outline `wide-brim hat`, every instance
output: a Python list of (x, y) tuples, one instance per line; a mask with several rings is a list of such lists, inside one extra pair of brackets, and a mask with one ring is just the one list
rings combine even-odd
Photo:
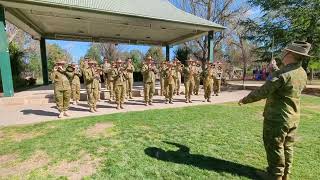
[(97, 64), (97, 62), (93, 60), (92, 60), (87, 63), (89, 64)]
[(148, 56), (147, 55), (146, 60), (152, 60), (154, 59), (150, 56)]
[(115, 62), (119, 64), (119, 63), (123, 63), (124, 62), (120, 59), (117, 59)]
[(66, 63), (66, 61), (62, 60), (57, 61), (55, 64), (58, 65), (65, 65)]
[(312, 57), (312, 56), (308, 54), (311, 48), (311, 44), (307, 42), (301, 41), (294, 41), (285, 48), (284, 49), (284, 50), (300, 55), (308, 57)]

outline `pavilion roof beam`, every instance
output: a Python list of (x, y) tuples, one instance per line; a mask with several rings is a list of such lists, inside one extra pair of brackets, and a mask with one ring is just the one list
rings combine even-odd
[(42, 35), (43, 37), (44, 31), (38, 26), (22, 12), (18, 9), (8, 8), (10, 9), (6, 9), (6, 16), (9, 22), (18, 26), (23, 30), (33, 36), (34, 39), (40, 39)]

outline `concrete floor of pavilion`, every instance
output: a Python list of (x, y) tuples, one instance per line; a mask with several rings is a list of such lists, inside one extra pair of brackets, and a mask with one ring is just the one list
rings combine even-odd
[[(37, 123), (54, 120), (58, 120), (58, 112), (54, 102), (48, 102), (45, 98), (53, 94), (52, 86), (43, 86), (14, 94), (18, 100), (29, 98), (33, 99), (35, 103), (30, 103), (24, 104), (18, 103), (14, 103), (14, 100), (6, 104), (0, 104), (0, 126), (5, 126)], [(138, 111), (142, 111), (152, 109), (159, 109), (172, 108), (210, 104), (204, 101), (203, 90), (201, 89), (200, 95), (192, 97), (194, 103), (190, 104), (185, 103), (184, 95), (175, 96), (174, 100), (174, 104), (164, 104), (164, 97), (160, 96), (154, 96), (154, 104), (151, 106), (144, 106), (143, 97), (136, 97), (132, 100), (128, 100), (125, 104), (125, 110), (116, 110), (116, 105), (114, 102), (110, 103), (106, 100), (102, 100), (98, 104), (98, 113), (89, 113), (88, 108), (87, 101), (81, 101), (80, 104), (76, 105), (71, 104), (69, 113), (73, 116), (71, 117), (62, 119), (91, 116), (123, 112)], [(251, 91), (232, 91), (230, 90), (221, 92), (220, 96), (213, 96), (211, 104), (216, 104), (220, 103), (237, 101), (249, 93)], [(136, 83), (134, 87), (135, 91), (141, 91), (142, 89), (141, 83)], [(184, 91), (184, 87), (182, 85), (180, 90)], [(159, 89), (159, 85), (157, 84), (156, 88)]]

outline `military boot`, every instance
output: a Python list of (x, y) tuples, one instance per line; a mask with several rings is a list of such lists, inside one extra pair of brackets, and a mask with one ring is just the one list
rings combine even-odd
[(59, 116), (57, 117), (59, 118), (63, 118), (64, 117), (63, 112), (60, 112)]
[(63, 115), (69, 117), (70, 115), (66, 110)]
[(209, 98), (208, 97), (207, 102), (211, 102), (211, 99)]
[(88, 110), (92, 113), (94, 113), (95, 112), (93, 108), (91, 108)]
[(120, 103), (120, 108), (123, 109), (124, 109), (123, 105), (121, 104)]
[(95, 107), (92, 109), (96, 112), (98, 112), (97, 107)]
[(282, 180), (289, 180), (290, 178), (289, 179), (289, 174), (287, 173), (285, 173), (282, 178)]
[(119, 110), (121, 109), (120, 104), (118, 104), (116, 109)]
[(189, 101), (187, 97), (185, 103), (189, 103)]
[(256, 171), (256, 175), (263, 180), (282, 180), (282, 176), (280, 175), (272, 175), (266, 172), (262, 171)]

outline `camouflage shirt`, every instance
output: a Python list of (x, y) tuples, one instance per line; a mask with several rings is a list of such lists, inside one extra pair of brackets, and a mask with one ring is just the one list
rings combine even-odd
[(262, 99), (267, 98), (263, 116), (264, 115), (265, 119), (269, 121), (273, 121), (286, 124), (290, 126), (294, 125), (299, 123), (300, 117), (300, 97), (303, 90), (306, 86), (307, 81), (307, 77), (306, 73), (299, 63), (295, 64), (290, 64), (278, 71), (274, 72), (272, 79), (266, 82), (263, 86), (258, 89), (251, 92), (248, 96), (243, 99), (244, 104), (258, 101)]

